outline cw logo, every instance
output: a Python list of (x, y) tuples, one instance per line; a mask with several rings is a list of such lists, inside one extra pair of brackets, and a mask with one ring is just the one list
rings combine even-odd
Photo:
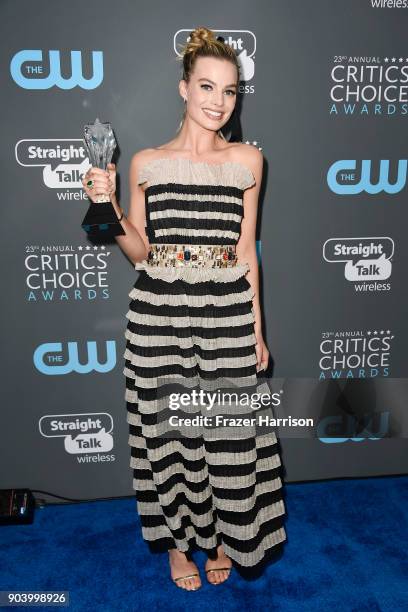
[[(407, 172), (407, 159), (400, 159), (398, 162), (398, 170), (396, 183), (389, 183), (389, 160), (380, 160), (379, 176), (377, 184), (373, 184), (371, 180), (371, 160), (361, 159), (360, 181), (355, 182), (355, 172), (357, 164), (357, 160), (339, 160), (332, 164), (329, 169), (327, 175), (327, 183), (331, 191), (340, 195), (353, 195), (365, 192), (371, 194), (377, 194), (381, 192), (392, 194), (398, 193), (405, 187)], [(342, 183), (337, 182), (339, 173)], [(344, 184), (348, 182), (353, 184)]]
[(389, 419), (389, 412), (382, 412), (380, 415), (380, 423), (377, 431), (373, 431), (373, 418), (365, 425), (364, 430), (354, 437), (325, 437), (329, 428), (333, 429), (333, 426), (337, 426), (336, 428), (349, 432), (356, 431), (356, 423), (355, 418), (349, 415), (345, 418), (341, 415), (335, 416), (329, 416), (321, 420), (317, 429), (320, 441), (326, 443), (341, 443), (349, 441), (356, 442), (360, 442), (366, 440), (378, 440), (384, 437), (388, 431)]
[(116, 345), (114, 340), (106, 341), (106, 359), (105, 363), (99, 363), (97, 353), (97, 346), (95, 341), (87, 341), (87, 350), (88, 360), (86, 364), (79, 363), (78, 342), (67, 342), (67, 349), (68, 357), (66, 360), (62, 343), (45, 343), (38, 346), (34, 352), (33, 361), (37, 370), (44, 374), (51, 375), (61, 375), (76, 372), (82, 374), (86, 374), (92, 371), (103, 373), (110, 371), (116, 366)]
[[(55, 86), (65, 90), (71, 89), (77, 86), (87, 90), (94, 89), (100, 85), (103, 80), (103, 51), (92, 51), (92, 64), (93, 76), (88, 79), (84, 79), (82, 71), (82, 60), (81, 51), (71, 51), (71, 77), (64, 79), (61, 74), (60, 50), (49, 50), (49, 72), (48, 76), (44, 76), (45, 72), (48, 68), (38, 64), (38, 62), (43, 62), (43, 52), (40, 50), (21, 50), (14, 55), (10, 64), (10, 69), (11, 75), (16, 84), (25, 89), (45, 90)], [(36, 61), (36, 65), (31, 64)]]

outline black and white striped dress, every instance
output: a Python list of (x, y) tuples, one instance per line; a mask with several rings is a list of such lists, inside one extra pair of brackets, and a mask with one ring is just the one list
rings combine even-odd
[[(287, 540), (283, 523), (285, 511), (280, 473), (281, 464), (275, 432), (258, 435), (252, 429), (239, 428), (239, 434), (221, 436), (222, 428), (209, 435), (201, 428), (179, 437), (167, 436), (169, 411), (162, 381), (204, 381), (215, 376), (247, 381), (256, 379), (253, 290), (245, 275), (249, 268), (248, 264), (225, 268), (203, 268), (150, 266), (146, 260), (135, 265), (140, 274), (129, 294), (131, 300), (127, 314), (125, 361), (127, 420), (129, 424), (130, 464), (143, 537), (153, 551), (163, 551), (173, 547), (188, 553), (197, 547), (214, 556), (216, 546), (222, 542), (226, 554), (240, 566), (255, 566), (271, 549), (275, 550)], [(181, 158), (160, 158), (150, 162), (139, 171), (138, 184), (145, 183), (146, 232), (150, 243), (235, 245), (239, 239), (243, 208), (243, 192), (256, 182), (250, 169), (237, 162), (213, 164)]]

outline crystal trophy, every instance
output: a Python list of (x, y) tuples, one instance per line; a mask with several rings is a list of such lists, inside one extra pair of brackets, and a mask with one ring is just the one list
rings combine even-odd
[[(126, 234), (121, 225), (116, 214), (108, 194), (95, 195), (95, 201), (91, 201), (89, 208), (82, 222), (82, 228), (87, 232), (90, 237), (103, 238), (110, 238), (118, 235), (122, 235)], [(110, 123), (101, 123), (97, 117), (95, 123), (84, 125), (84, 142), (88, 155), (89, 161), (92, 166), (106, 170), (108, 165), (111, 161), (117, 143)]]

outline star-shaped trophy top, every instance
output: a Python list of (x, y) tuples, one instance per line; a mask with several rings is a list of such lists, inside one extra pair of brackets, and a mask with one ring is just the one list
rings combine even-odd
[(89, 158), (91, 165), (99, 168), (106, 169), (107, 165), (111, 162), (112, 156), (117, 144), (111, 125), (107, 122), (105, 123), (101, 123), (98, 117), (93, 124), (86, 124), (84, 127), (84, 143), (88, 152)]

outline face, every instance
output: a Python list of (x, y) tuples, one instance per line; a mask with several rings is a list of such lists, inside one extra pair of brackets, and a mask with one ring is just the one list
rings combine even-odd
[(187, 112), (189, 117), (205, 128), (217, 131), (228, 121), (235, 107), (237, 95), (237, 69), (230, 61), (211, 57), (198, 57), (189, 83), (183, 80), (180, 81), (180, 92), (183, 98), (187, 98)]

